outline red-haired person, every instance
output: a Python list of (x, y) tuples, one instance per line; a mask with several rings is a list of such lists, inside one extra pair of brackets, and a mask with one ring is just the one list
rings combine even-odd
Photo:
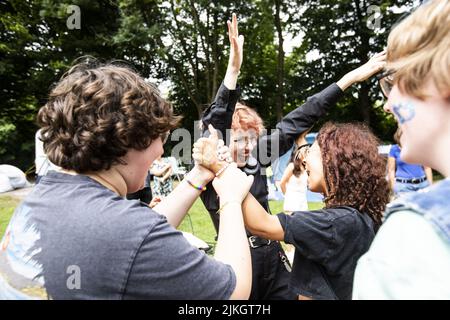
[(392, 30), (388, 39), (386, 77), (380, 80), (387, 102), (384, 107), (385, 111), (393, 114), (402, 132), (400, 139), (402, 146), (400, 156), (403, 161), (430, 167), (443, 174), (445, 179), (424, 190), (402, 196), (387, 206), (384, 222), (372, 244), (370, 250), (359, 260), (355, 275), (354, 299), (450, 299), (450, 137), (450, 2), (443, 0), (432, 0), (422, 5)]
[[(271, 134), (264, 134), (262, 130), (262, 119), (253, 109), (238, 103), (240, 90), (237, 86), (237, 79), (242, 62), (243, 50), (243, 37), (238, 34), (236, 17), (233, 15), (233, 22), (229, 24), (229, 35), (231, 47), (229, 62), (224, 81), (219, 89), (214, 102), (205, 112), (202, 118), (203, 128), (207, 128), (210, 123), (220, 132), (225, 139), (230, 141), (229, 146), (233, 159), (241, 170), (254, 177), (254, 181), (250, 192), (264, 210), (269, 212), (267, 179), (264, 174), (264, 170), (273, 161), (291, 149), (298, 137), (313, 126), (343, 95), (343, 91), (353, 84), (365, 80), (383, 68), (385, 56), (381, 53), (374, 56), (369, 62), (345, 75), (342, 79), (309, 98), (306, 102), (284, 117), (276, 126), (276, 130)], [(250, 299), (297, 299), (298, 292), (292, 291), (289, 287), (290, 272), (291, 267), (279, 242), (274, 239), (253, 233), (251, 229), (247, 229), (252, 259), (253, 282)], [(201, 198), (211, 217), (217, 230), (219, 226), (219, 216), (216, 212), (219, 208), (219, 200), (213, 189), (209, 188), (206, 192), (202, 193)], [(335, 297), (328, 293), (326, 297)]]

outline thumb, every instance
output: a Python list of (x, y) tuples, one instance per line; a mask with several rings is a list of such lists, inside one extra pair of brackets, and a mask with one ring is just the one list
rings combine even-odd
[(218, 140), (218, 135), (217, 131), (213, 126), (212, 124), (209, 124), (208, 127), (210, 134), (210, 138), (215, 139), (213, 140)]

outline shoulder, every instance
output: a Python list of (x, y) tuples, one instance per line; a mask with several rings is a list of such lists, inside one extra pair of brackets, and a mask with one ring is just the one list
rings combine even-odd
[(388, 205), (386, 211), (386, 216), (385, 220), (387, 221), (397, 214), (397, 212), (407, 210), (422, 216), (429, 222), (445, 237), (450, 240), (450, 228), (447, 227), (450, 225), (450, 216), (448, 213), (448, 209), (450, 206), (450, 199), (448, 196), (450, 193), (450, 179), (446, 179), (429, 187), (413, 193), (408, 194), (397, 199)]
[(338, 207), (334, 208), (327, 208), (311, 211), (297, 211), (292, 213), (290, 216), (282, 213), (278, 215), (278, 217), (283, 226), (298, 229), (298, 228), (319, 229), (330, 229), (336, 226), (343, 226), (345, 227), (354, 225), (354, 220), (357, 219), (358, 210), (348, 207)]
[(398, 212), (387, 220), (381, 227), (376, 236), (369, 251), (365, 257), (365, 259), (381, 265), (390, 266), (400, 271), (406, 271), (412, 268), (417, 269), (422, 269), (422, 272), (428, 268), (434, 269), (438, 259), (441, 266), (445, 265), (448, 271), (450, 268), (450, 245), (444, 241), (434, 229), (432, 225), (422, 216), (410, 210), (404, 210)]

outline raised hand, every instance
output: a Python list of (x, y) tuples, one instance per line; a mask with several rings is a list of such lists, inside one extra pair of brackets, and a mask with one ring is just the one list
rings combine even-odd
[(243, 59), (243, 51), (244, 37), (241, 35), (239, 35), (238, 28), (238, 24), (236, 14), (233, 14), (232, 18), (232, 22), (227, 21), (229, 41), (230, 41), (230, 53), (228, 65), (226, 73), (224, 80), (224, 84), (228, 89), (233, 90), (236, 88), (237, 78), (239, 74)]
[(357, 68), (351, 71), (342, 77), (336, 84), (343, 90), (345, 90), (350, 86), (358, 82), (364, 81), (380, 71), (385, 67), (386, 63), (386, 52), (382, 51), (374, 55), (369, 61)]
[(386, 51), (383, 51), (376, 54), (366, 63), (350, 72), (352, 75), (355, 82), (360, 82), (366, 80), (383, 69), (386, 64)]
[(238, 24), (236, 14), (232, 14), (232, 22), (227, 21), (229, 41), (230, 41), (230, 55), (229, 59), (228, 68), (231, 72), (239, 73), (242, 64), (243, 58), (243, 49), (244, 37), (241, 35), (239, 35), (238, 28)]

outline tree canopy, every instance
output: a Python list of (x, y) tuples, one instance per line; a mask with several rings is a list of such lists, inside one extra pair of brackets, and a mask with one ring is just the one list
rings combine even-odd
[[(389, 31), (404, 11), (412, 7), (417, 0), (342, 0), (338, 1), (322, 0), (289, 1), (283, 0), (216, 1), (198, 0), (101, 0), (97, 1), (79, 0), (11, 0), (0, 3), (0, 75), (1, 79), (0, 104), (0, 163), (9, 163), (27, 170), (34, 162), (34, 134), (37, 129), (35, 118), (38, 110), (44, 104), (53, 83), (57, 81), (77, 57), (91, 55), (104, 61), (123, 60), (147, 78), (170, 84), (169, 98), (179, 114), (184, 116), (183, 127), (193, 131), (193, 122), (199, 118), (203, 110), (212, 100), (226, 70), (228, 55), (228, 42), (226, 22), (234, 12), (238, 15), (240, 33), (245, 36), (244, 61), (239, 80), (243, 100), (259, 112), (270, 129), (282, 115), (299, 106), (304, 100), (368, 59), (374, 53), (383, 50)], [(382, 111), (382, 98), (376, 82), (372, 80), (349, 90), (345, 97), (324, 121), (331, 119), (338, 121), (366, 121), (382, 140), (390, 140), (395, 127), (393, 119)]]

